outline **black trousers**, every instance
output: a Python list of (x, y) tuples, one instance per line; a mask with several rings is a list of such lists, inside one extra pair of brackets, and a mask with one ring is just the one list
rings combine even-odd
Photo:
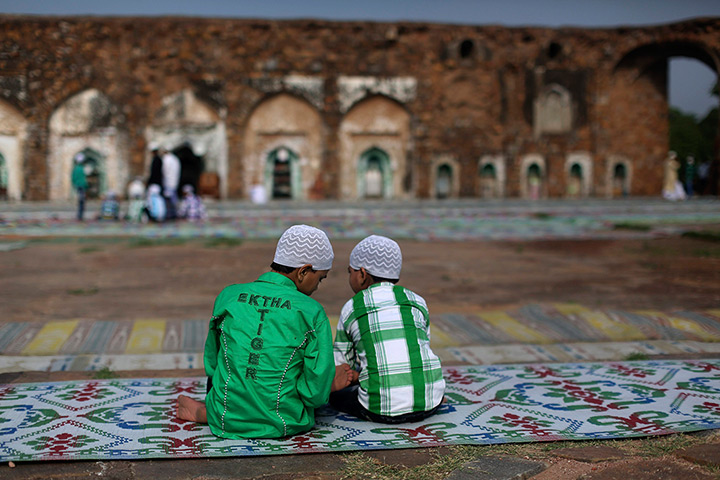
[(338, 411), (352, 415), (358, 418), (378, 423), (392, 424), (409, 423), (417, 422), (425, 419), (436, 413), (442, 403), (427, 411), (413, 412), (395, 416), (382, 415), (371, 412), (364, 407), (358, 400), (358, 386), (351, 386), (342, 390), (330, 393), (330, 405)]

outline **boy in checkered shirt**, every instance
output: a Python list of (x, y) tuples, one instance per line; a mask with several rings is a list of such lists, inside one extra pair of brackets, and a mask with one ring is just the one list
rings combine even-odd
[(429, 316), (425, 300), (413, 292), (397, 284), (402, 266), (402, 255), (398, 243), (386, 237), (372, 235), (361, 241), (352, 251), (348, 269), (350, 285), (355, 294), (342, 308), (334, 346), (335, 365), (347, 363), (360, 375), (354, 385), (330, 394), (330, 404), (338, 410), (371, 421), (383, 423), (417, 422), (434, 414), (442, 403), (445, 387), (440, 361), (430, 348)]

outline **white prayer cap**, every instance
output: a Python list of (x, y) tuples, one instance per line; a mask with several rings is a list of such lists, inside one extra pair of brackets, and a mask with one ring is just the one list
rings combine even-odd
[(375, 235), (371, 235), (362, 240), (355, 246), (350, 255), (349, 266), (355, 270), (363, 268), (369, 273), (376, 277), (394, 280), (399, 279), (402, 266), (402, 254), (399, 245), (391, 239), (383, 236)]
[(148, 146), (148, 150), (152, 152), (155, 151), (159, 150), (160, 146), (158, 142), (154, 141), (151, 141)]
[(294, 225), (286, 230), (279, 239), (273, 261), (277, 264), (293, 268), (297, 268), (310, 263), (314, 270), (327, 270), (331, 269), (334, 257), (334, 253), (328, 237), (322, 230), (306, 225)]
[(83, 153), (79, 153), (74, 156), (74, 161), (77, 163), (81, 163), (84, 161), (85, 157)]

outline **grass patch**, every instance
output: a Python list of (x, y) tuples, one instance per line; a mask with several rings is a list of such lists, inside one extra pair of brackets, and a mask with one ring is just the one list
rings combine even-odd
[(361, 452), (342, 455), (342, 460), (346, 463), (340, 473), (342, 479), (362, 479), (423, 480), (437, 480), (446, 478), (454, 471), (460, 468), (465, 464), (483, 455), (483, 447), (473, 446), (452, 446), (447, 448), (451, 454), (439, 454), (437, 450), (433, 453), (433, 459), (427, 464), (410, 468), (400, 465), (386, 465), (371, 457), (365, 455)]
[(702, 240), (716, 243), (720, 243), (720, 232), (710, 231), (686, 231), (681, 234), (682, 237), (687, 238)]
[(639, 452), (645, 456), (659, 457), (671, 454), (676, 451), (690, 446), (696, 443), (698, 443), (696, 439), (689, 435), (666, 435), (668, 436), (650, 437), (638, 445)]
[[(438, 480), (446, 478), (453, 472), (476, 459), (487, 456), (524, 458), (540, 461), (554, 457), (554, 451), (559, 449), (592, 446), (604, 446), (617, 449), (631, 456), (640, 457), (660, 457), (673, 454), (681, 449), (703, 443), (714, 443), (710, 436), (681, 433), (680, 434), (635, 438), (598, 440), (541, 442), (514, 443), (491, 445), (464, 445), (439, 448), (430, 453), (431, 460), (426, 464), (410, 468), (399, 465), (388, 465), (362, 452), (347, 453), (340, 455), (344, 465), (338, 476), (343, 479), (420, 480)], [(709, 471), (715, 472), (718, 470), (707, 467)], [(393, 454), (388, 450), (388, 457)]]
[(229, 237), (215, 237), (208, 239), (204, 243), (205, 248), (215, 248), (224, 247), (229, 248), (241, 246), (243, 242), (242, 239)]
[(701, 249), (697, 250), (693, 250), (692, 252), (692, 256), (702, 258), (720, 258), (720, 249), (716, 250)]
[(97, 252), (103, 250), (98, 246), (86, 246), (88, 247), (83, 247), (79, 249), (79, 253), (83, 254)]
[(532, 215), (532, 216), (537, 219), (542, 220), (547, 220), (553, 218), (553, 215), (550, 214), (545, 212), (537, 212)]
[(183, 238), (144, 238), (134, 238), (130, 240), (129, 244), (129, 248), (161, 247), (172, 246), (178, 246), (186, 244), (187, 240)]
[(105, 366), (94, 372), (93, 379), (107, 379), (116, 378), (117, 376), (118, 375), (107, 366)]
[(69, 289), (65, 292), (70, 295), (83, 296), (87, 296), (97, 294), (100, 290), (96, 287), (92, 287), (88, 288), (85, 288)]
[(650, 231), (652, 227), (649, 225), (632, 222), (622, 222), (613, 224), (613, 230), (622, 230), (643, 231)]

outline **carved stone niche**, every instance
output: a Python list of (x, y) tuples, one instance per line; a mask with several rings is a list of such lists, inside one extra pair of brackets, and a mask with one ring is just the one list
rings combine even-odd
[(534, 103), (534, 132), (536, 137), (545, 134), (561, 134), (571, 132), (573, 120), (572, 115), (572, 100), (570, 92), (562, 86), (557, 84), (550, 84), (543, 89)]

